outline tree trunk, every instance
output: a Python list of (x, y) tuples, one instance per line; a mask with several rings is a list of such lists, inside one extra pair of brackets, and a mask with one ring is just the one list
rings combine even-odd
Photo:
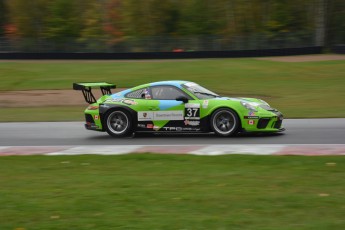
[(318, 46), (324, 46), (325, 44), (326, 24), (326, 0), (315, 0), (316, 7), (315, 12), (316, 10), (315, 17), (315, 45)]

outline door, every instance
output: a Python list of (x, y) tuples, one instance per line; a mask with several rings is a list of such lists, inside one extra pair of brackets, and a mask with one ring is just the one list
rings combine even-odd
[(159, 86), (153, 86), (149, 88), (147, 93), (150, 94), (146, 102), (145, 110), (138, 111), (138, 128), (142, 128), (148, 131), (179, 132), (186, 131), (199, 131), (200, 119), (200, 104), (196, 101), (189, 101), (188, 103), (184, 103), (181, 101), (177, 101), (176, 98), (181, 97), (192, 99), (180, 89), (171, 85), (161, 85)]

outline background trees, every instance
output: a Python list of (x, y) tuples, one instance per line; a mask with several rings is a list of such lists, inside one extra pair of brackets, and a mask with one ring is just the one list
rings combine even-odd
[(328, 46), (345, 42), (345, 2), (341, 0), (197, 0), (147, 0), (143, 1), (131, 0), (34, 0), (30, 1), (22, 0), (0, 0), (0, 39), (11, 42), (21, 49), (41, 51), (59, 50), (63, 52), (67, 50), (72, 51), (112, 52), (151, 51), (167, 51), (178, 47), (189, 50), (257, 49), (271, 47), (311, 46), (315, 45)]

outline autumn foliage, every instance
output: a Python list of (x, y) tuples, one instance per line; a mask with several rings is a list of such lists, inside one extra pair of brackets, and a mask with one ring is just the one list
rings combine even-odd
[(222, 49), (223, 45), (229, 49), (233, 47), (248, 48), (262, 48), (270, 45), (291, 46), (315, 45), (315, 39), (323, 45), (345, 43), (345, 2), (341, 0), (247, 0), (147, 0), (143, 1), (133, 0), (37, 0), (33, 1), (21, 0), (0, 0), (0, 38), (12, 41), (20, 39), (40, 44), (44, 42), (48, 48), (52, 44), (63, 49), (66, 44), (72, 44), (82, 47), (87, 50), (101, 50), (131, 47), (130, 51), (145, 49), (159, 51), (177, 48), (194, 50), (199, 49)]

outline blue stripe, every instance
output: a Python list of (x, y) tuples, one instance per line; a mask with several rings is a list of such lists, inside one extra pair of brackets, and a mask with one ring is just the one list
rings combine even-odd
[(184, 102), (172, 100), (159, 100), (159, 104), (158, 106), (160, 110), (167, 110), (171, 108), (182, 104)]

